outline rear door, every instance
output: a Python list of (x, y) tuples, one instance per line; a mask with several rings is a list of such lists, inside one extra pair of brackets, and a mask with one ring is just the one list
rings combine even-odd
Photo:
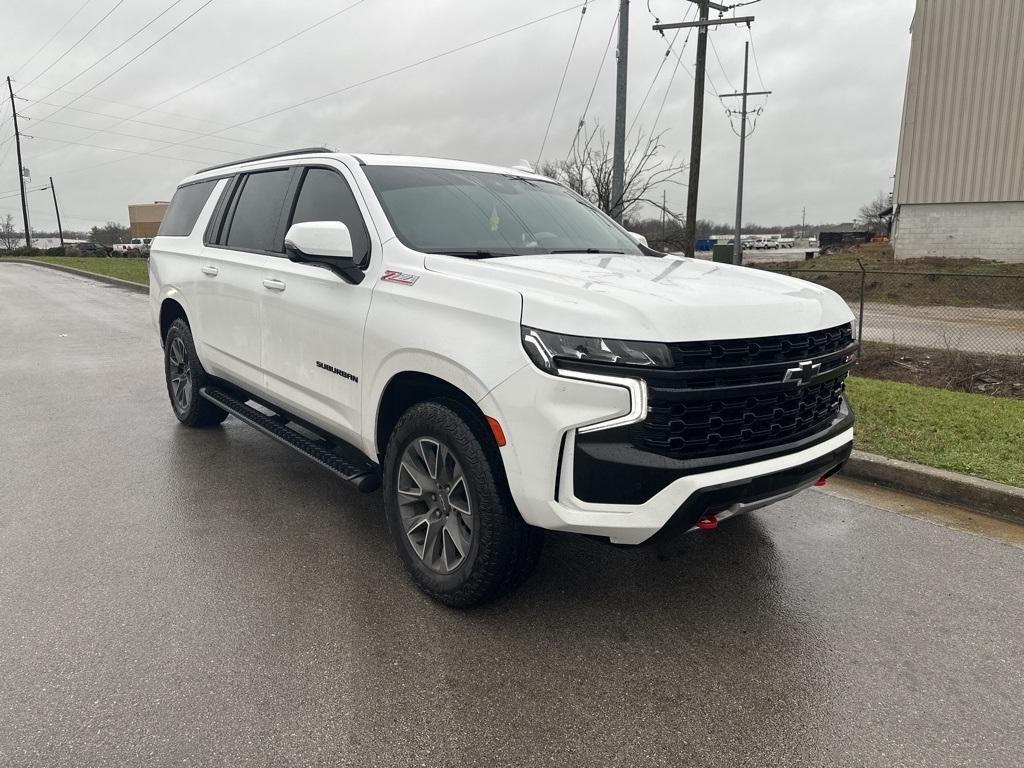
[(211, 373), (235, 382), (256, 393), (263, 392), (264, 379), (261, 369), (261, 301), (266, 264), (277, 238), (282, 212), (293, 174), (292, 168), (278, 168), (241, 174), (233, 180), (207, 230), (203, 252), (197, 267), (200, 272), (195, 293), (198, 304), (200, 328), (196, 339), (200, 356)]
[(369, 278), (354, 286), (322, 266), (290, 262), (283, 254), (284, 234), (292, 223), (316, 221), (342, 221), (351, 233), (354, 255), (369, 260), (372, 251), (380, 246), (371, 236), (364, 205), (354, 181), (341, 165), (297, 167), (294, 189), (275, 252), (265, 264), (262, 298), (262, 364), (271, 400), (299, 416), (351, 442), (358, 442), (360, 427), (360, 398), (363, 327), (368, 313), (374, 281)]

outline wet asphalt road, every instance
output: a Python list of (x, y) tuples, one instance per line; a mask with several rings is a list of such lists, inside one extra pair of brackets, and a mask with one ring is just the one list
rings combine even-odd
[(1021, 766), (1024, 756), (1024, 549), (817, 491), (655, 550), (620, 550), (571, 536), (550, 536), (539, 569), (520, 592), (486, 609), (460, 614), (434, 604), (410, 586), (387, 536), (378, 496), (359, 496), (299, 456), (232, 420), (214, 430), (194, 431), (178, 426), (165, 399), (158, 341), (149, 323), (147, 297), (35, 267), (0, 263), (0, 765), (9, 766), (736, 765)]

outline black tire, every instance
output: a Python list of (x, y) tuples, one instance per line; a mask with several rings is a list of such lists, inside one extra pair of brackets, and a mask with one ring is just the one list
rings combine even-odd
[(227, 418), (228, 413), (199, 395), (200, 388), (206, 385), (209, 378), (197, 356), (190, 328), (186, 321), (180, 318), (172, 323), (165, 338), (164, 351), (165, 376), (169, 398), (175, 415), (181, 423), (191, 427), (207, 427), (220, 424)]
[[(388, 524), (404, 565), (419, 588), (432, 598), (450, 607), (469, 608), (491, 601), (513, 590), (527, 578), (538, 562), (543, 541), (543, 531), (528, 525), (523, 521), (511, 498), (497, 446), (486, 424), (473, 410), (455, 400), (421, 402), (408, 409), (399, 420), (389, 439), (384, 465), (384, 493)], [(426, 556), (417, 551), (408, 527), (410, 502), (400, 498), (402, 464), (407, 450), (422, 440), (443, 444), (454, 458), (465, 482), (466, 500), (474, 516), (468, 551), (463, 560), (451, 572), (440, 572), (428, 564)], [(444, 503), (448, 514), (458, 515), (456, 506)], [(445, 546), (446, 523), (438, 539)], [(423, 501), (424, 508), (442, 502)], [(427, 549), (425, 533), (422, 550)], [(447, 514), (439, 509), (437, 515)]]

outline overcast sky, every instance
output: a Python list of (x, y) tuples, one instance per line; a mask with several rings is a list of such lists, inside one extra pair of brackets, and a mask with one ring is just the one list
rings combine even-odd
[[(458, 52), (268, 117), (237, 125), (568, 8), (575, 0), (364, 0), (336, 18), (198, 88), (161, 103), (354, 2), (345, 0), (38, 0), (5, 3), (2, 68), (14, 78), (22, 123), (24, 157), (36, 188), (54, 176), (66, 228), (83, 228), (112, 219), (127, 223), (127, 204), (169, 199), (178, 180), (202, 166), (281, 148), (326, 144), (337, 149), (433, 155), (512, 165), (536, 158), (581, 12), (576, 9)], [(861, 204), (892, 187), (914, 0), (761, 0), (739, 12), (754, 15), (753, 42), (764, 84), (771, 91), (747, 146), (745, 222), (798, 223), (805, 205), (809, 223), (850, 221)], [(712, 34), (721, 65), (709, 48), (709, 82), (706, 102), (699, 216), (725, 222), (734, 218), (738, 139), (713, 88), (725, 93), (741, 87), (745, 27), (722, 26)], [(590, 0), (543, 156), (564, 158), (593, 84), (617, 12), (618, 0)], [(654, 88), (637, 121), (649, 129), (665, 96), (675, 58), (653, 79), (666, 51), (645, 0), (632, 0), (630, 17), (629, 112), (631, 121), (653, 80)], [(693, 80), (680, 68), (670, 89), (657, 129), (666, 129), (667, 154), (688, 162)], [(0, 145), (0, 215), (14, 213), (20, 228), (16, 166), (12, 141)], [(614, 43), (588, 114), (611, 128), (614, 102)], [(30, 194), (33, 230), (55, 227), (50, 192)], [(682, 0), (650, 0), (650, 10), (664, 20), (680, 20), (691, 4)], [(684, 32), (673, 47), (692, 72), (696, 35), (683, 49)], [(0, 112), (0, 143), (12, 133), (6, 94)], [(668, 187), (669, 207), (685, 211), (685, 188)], [(132, 40), (123, 41), (170, 6), (174, 6)], [(198, 9), (202, 9), (164, 39), (156, 41)], [(750, 88), (762, 85), (752, 65)], [(122, 47), (84, 73), (121, 43)]]

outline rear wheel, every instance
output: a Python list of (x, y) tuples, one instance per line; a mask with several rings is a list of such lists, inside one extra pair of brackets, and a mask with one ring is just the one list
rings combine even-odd
[(400, 419), (389, 440), (385, 463), (385, 500), (389, 526), (405, 566), (418, 586), (429, 596), (449, 606), (467, 608), (492, 600), (520, 585), (538, 562), (544, 533), (526, 524), (513, 505), (501, 465), (497, 447), (472, 410), (454, 401), (420, 403), (410, 408)]
[(199, 392), (200, 388), (206, 385), (208, 377), (198, 358), (190, 328), (182, 318), (173, 321), (167, 333), (164, 346), (165, 377), (171, 405), (178, 420), (189, 426), (198, 427), (217, 425), (224, 421), (228, 413), (202, 397)]

